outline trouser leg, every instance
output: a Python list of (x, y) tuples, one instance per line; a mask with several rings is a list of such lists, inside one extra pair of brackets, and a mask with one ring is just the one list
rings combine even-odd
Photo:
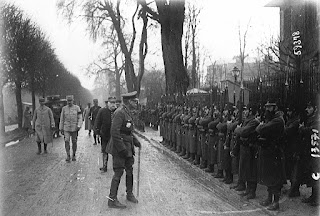
[(123, 168), (114, 168), (114, 173), (111, 183), (110, 192), (109, 197), (114, 200), (117, 199), (117, 195), (120, 182), (121, 178), (123, 174), (124, 170)]
[(38, 149), (37, 154), (41, 154), (41, 142), (37, 142)]
[(48, 144), (44, 143), (44, 153), (47, 153), (47, 145)]

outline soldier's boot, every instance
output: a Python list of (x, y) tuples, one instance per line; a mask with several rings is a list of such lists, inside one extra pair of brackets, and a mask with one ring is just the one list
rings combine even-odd
[(318, 186), (317, 185), (312, 187), (312, 192), (313, 198), (309, 204), (311, 206), (318, 206), (320, 205), (319, 190)]
[(302, 203), (307, 203), (312, 206), (316, 206), (319, 205), (319, 199), (318, 195), (319, 197), (318, 189), (316, 187), (312, 187), (312, 192), (311, 196), (310, 196), (307, 198), (302, 199)]
[(238, 179), (237, 184), (229, 187), (231, 188), (229, 189), (237, 189), (235, 188), (239, 187), (240, 184), (244, 184), (241, 182), (242, 181)]
[(77, 145), (78, 144), (74, 143), (72, 145), (73, 154), (72, 157), (72, 161), (76, 161), (76, 155)]
[(273, 202), (267, 209), (271, 211), (274, 211), (279, 210), (279, 203), (280, 195), (278, 194), (274, 194), (274, 198)]
[(186, 153), (184, 156), (181, 157), (184, 159), (188, 159), (190, 156), (190, 154), (187, 150)]
[(242, 181), (241, 180), (238, 184), (238, 185), (235, 189), (235, 191), (245, 191), (246, 190), (246, 186), (244, 182)]
[(296, 197), (300, 196), (299, 188), (300, 184), (296, 181), (294, 181), (294, 183), (293, 181), (289, 190), (288, 197)]
[(195, 158), (195, 154), (194, 153), (190, 153), (190, 157), (186, 160), (191, 163), (193, 162)]
[(117, 199), (118, 188), (120, 183), (121, 175), (120, 176), (120, 177), (115, 176), (113, 177), (111, 182), (110, 193), (108, 199), (108, 206), (111, 208), (117, 208), (121, 209), (126, 208), (126, 206), (120, 203)]
[(170, 149), (171, 151), (175, 151), (175, 142), (172, 141), (171, 144)]
[(200, 165), (200, 156), (196, 154), (195, 157), (195, 161), (194, 159), (193, 164), (197, 166), (198, 165)]
[(224, 170), (218, 169), (217, 174), (213, 177), (216, 178), (224, 178), (223, 171)]
[(35, 154), (39, 154), (37, 155), (41, 154), (41, 143), (37, 143), (38, 149), (37, 153)]
[(231, 184), (233, 181), (233, 173), (232, 175), (231, 170), (226, 170), (226, 180), (223, 182), (226, 184)]
[(94, 136), (94, 141), (93, 145), (97, 145), (97, 137), (94, 133), (93, 138)]
[(100, 171), (105, 172), (107, 172), (107, 167), (108, 157), (108, 153), (104, 153), (102, 154), (103, 158), (103, 167), (100, 168)]
[(209, 164), (206, 169), (204, 169), (205, 172), (212, 173), (214, 172), (214, 164)]
[(175, 153), (179, 154), (181, 151), (181, 146), (177, 146), (176, 149)]
[(272, 195), (274, 195), (270, 192), (268, 192), (268, 196), (267, 199), (259, 203), (261, 206), (269, 206), (272, 202)]
[(138, 201), (135, 197), (133, 193), (133, 175), (126, 175), (126, 181), (127, 195), (126, 197), (128, 201), (135, 203), (138, 203)]
[(173, 146), (171, 150), (174, 152), (177, 150), (177, 143), (175, 142), (174, 141)]
[(179, 156), (181, 156), (181, 157), (185, 155), (186, 153), (185, 147), (184, 149), (182, 146), (182, 149), (180, 153), (179, 152)]
[(207, 160), (201, 160), (200, 165), (200, 169), (205, 169), (207, 166)]
[(67, 152), (67, 155), (66, 162), (70, 162), (71, 158), (70, 157), (70, 152)]
[(255, 191), (257, 190), (253, 189), (250, 189), (249, 193), (246, 197), (247, 200), (251, 199), (255, 199), (256, 198), (256, 194)]
[(48, 144), (44, 143), (44, 154), (45, 154), (49, 153), (47, 151), (47, 145)]

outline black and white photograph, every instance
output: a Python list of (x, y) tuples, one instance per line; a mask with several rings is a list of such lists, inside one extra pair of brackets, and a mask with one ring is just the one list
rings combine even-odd
[(320, 73), (320, 0), (0, 0), (0, 216), (165, 216), (320, 216)]

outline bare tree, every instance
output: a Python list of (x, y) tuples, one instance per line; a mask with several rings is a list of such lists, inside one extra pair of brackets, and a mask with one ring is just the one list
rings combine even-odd
[[(140, 4), (137, 2), (135, 10), (131, 18), (132, 28), (131, 37), (129, 40), (124, 32), (125, 20), (121, 13), (120, 6), (120, 0), (115, 1), (109, 0), (80, 1), (72, 0), (61, 0), (58, 4), (58, 8), (62, 10), (63, 14), (71, 21), (75, 16), (75, 12), (80, 9), (85, 14), (81, 14), (80, 17), (85, 17), (91, 35), (93, 39), (99, 38), (101, 32), (107, 31), (108, 27), (111, 23), (117, 34), (117, 38), (120, 44), (120, 47), (125, 59), (125, 77), (128, 91), (131, 92), (135, 90), (139, 91), (141, 78), (143, 76), (144, 66), (142, 66), (147, 50), (147, 38), (146, 31), (147, 27), (143, 27), (140, 45), (142, 47), (143, 53), (139, 56), (144, 59), (140, 60), (140, 69), (137, 77), (134, 70), (134, 65), (132, 60), (132, 56), (136, 34), (135, 19)], [(138, 16), (142, 17), (144, 26), (148, 24), (147, 23), (144, 17), (147, 14), (142, 10)], [(144, 1), (139, 1), (140, 3), (144, 3)]]

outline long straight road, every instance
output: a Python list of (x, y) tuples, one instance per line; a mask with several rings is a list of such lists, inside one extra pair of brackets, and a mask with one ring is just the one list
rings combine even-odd
[[(163, 150), (161, 146), (155, 142), (140, 138), (143, 147), (141, 153), (140, 193), (138, 204), (129, 203), (125, 198), (125, 182), (123, 177), (119, 190), (118, 199), (128, 207), (124, 210), (112, 209), (108, 208), (107, 204), (112, 174), (112, 156), (109, 160), (107, 173), (100, 173), (101, 160), (100, 145), (93, 146), (93, 139), (85, 130), (79, 130), (77, 161), (69, 163), (65, 162), (65, 154), (63, 138), (54, 139), (54, 143), (48, 145), (48, 154), (35, 155), (37, 148), (33, 138), (27, 138), (14, 145), (2, 148), (1, 155), (2, 160), (1, 171), (1, 215), (28, 215), (32, 216), (57, 215), (138, 215), (263, 215), (269, 214), (265, 209), (261, 209), (247, 203), (240, 202), (238, 197), (231, 193), (226, 193), (224, 189), (215, 183), (201, 170), (196, 170), (193, 166)], [(134, 167), (135, 181), (134, 185), (136, 191), (137, 157)]]

